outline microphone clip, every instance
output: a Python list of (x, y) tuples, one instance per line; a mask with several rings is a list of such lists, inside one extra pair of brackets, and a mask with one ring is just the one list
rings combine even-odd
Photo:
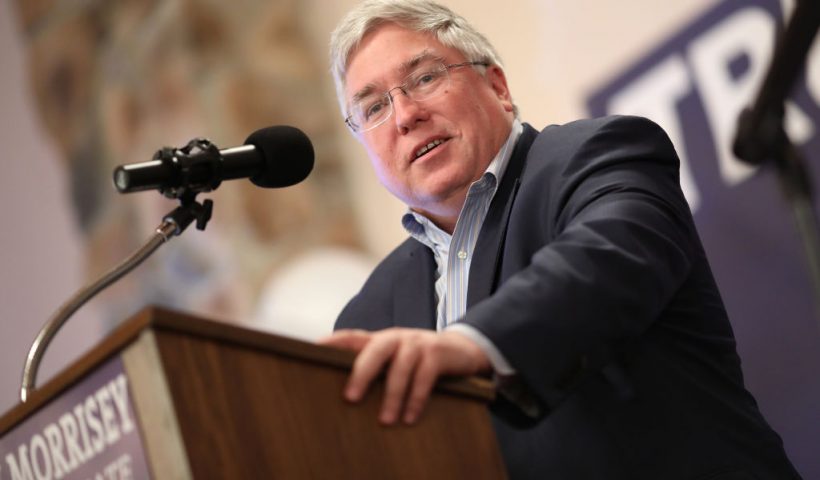
[(181, 199), (203, 192), (208, 192), (216, 189), (221, 183), (223, 164), (223, 160), (219, 150), (212, 142), (203, 138), (195, 138), (182, 148), (164, 147), (156, 152), (152, 159), (161, 161), (169, 170), (173, 171), (177, 181), (171, 182), (174, 186), (160, 187), (160, 191), (166, 198)]
[(161, 194), (168, 198), (179, 200), (181, 205), (166, 215), (162, 220), (176, 226), (175, 235), (179, 235), (194, 221), (198, 230), (205, 230), (207, 224), (212, 217), (213, 201), (208, 198), (201, 203), (197, 202), (196, 197), (199, 193), (213, 191), (221, 184), (223, 165), (223, 159), (218, 147), (208, 140), (203, 138), (194, 138), (181, 148), (165, 147), (156, 152), (153, 159), (158, 160), (174, 172), (175, 180), (172, 184), (177, 186), (164, 186), (159, 189)]

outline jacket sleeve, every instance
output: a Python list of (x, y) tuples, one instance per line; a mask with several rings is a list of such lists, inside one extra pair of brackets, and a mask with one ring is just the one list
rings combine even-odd
[(590, 375), (619, 375), (608, 366), (615, 355), (653, 327), (686, 281), (694, 259), (702, 252), (678, 178), (679, 161), (666, 134), (655, 123), (636, 117), (614, 117), (545, 130), (531, 147), (525, 172), (509, 221), (505, 251), (530, 243), (539, 242), (523, 269), (507, 274), (495, 293), (468, 309), (464, 321), (485, 333), (518, 372), (520, 380), (544, 407), (542, 415), (557, 405)]

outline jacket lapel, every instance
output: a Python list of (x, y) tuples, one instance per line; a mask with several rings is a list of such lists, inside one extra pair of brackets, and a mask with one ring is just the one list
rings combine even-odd
[(528, 124), (524, 124), (524, 129), (514, 149), (497, 191), (491, 203), (486, 217), (477, 240), (470, 268), (467, 298), (467, 309), (479, 301), (489, 296), (496, 288), (509, 217), (515, 198), (526, 161), (527, 154), (538, 132)]
[(406, 268), (402, 268), (401, 277), (394, 284), (393, 301), (393, 319), (397, 327), (436, 329), (435, 286), (436, 270), (435, 261), (431, 251), (419, 242), (415, 242), (417, 247), (410, 250), (406, 259)]

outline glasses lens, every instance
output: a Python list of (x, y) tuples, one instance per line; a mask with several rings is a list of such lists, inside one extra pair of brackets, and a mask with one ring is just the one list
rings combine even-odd
[(406, 94), (412, 99), (419, 101), (428, 99), (437, 96), (445, 90), (449, 79), (447, 68), (441, 63), (431, 63), (422, 66), (411, 74), (406, 78), (405, 87)]
[(380, 96), (373, 95), (363, 98), (358, 102), (352, 105), (351, 112), (352, 121), (358, 126), (360, 131), (366, 131), (377, 126), (389, 117), (392, 111), (392, 107), (389, 98), (384, 94)]

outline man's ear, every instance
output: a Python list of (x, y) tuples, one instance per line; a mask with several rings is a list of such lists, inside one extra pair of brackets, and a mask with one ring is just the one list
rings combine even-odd
[(485, 76), (491, 88), (504, 107), (505, 111), (512, 112), (514, 109), (505, 74), (502, 68), (497, 65), (491, 65), (487, 67)]

